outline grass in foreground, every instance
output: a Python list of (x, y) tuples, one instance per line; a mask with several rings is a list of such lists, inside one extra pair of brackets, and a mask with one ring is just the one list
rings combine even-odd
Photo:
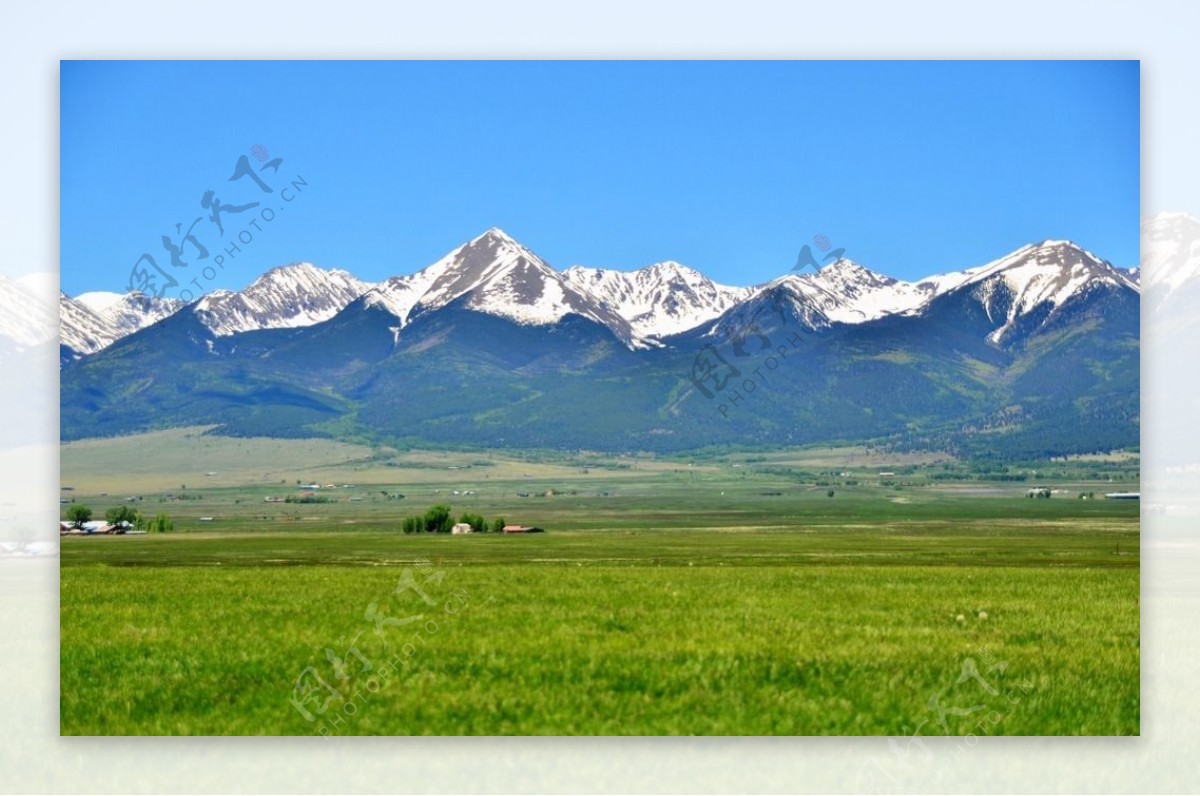
[[(1075, 517), (1057, 503), (1050, 518), (1007, 521), (999, 500), (957, 501), (967, 521), (876, 515), (864, 521), (789, 522), (793, 529), (660, 530), (652, 523), (629, 520), (611, 530), (564, 532), (528, 537), (406, 537), (394, 532), (337, 531), (65, 540), (62, 553), (61, 732), (68, 734), (907, 734), (1137, 734), (1139, 726), (1139, 591), (1137, 508), (1079, 506), (1095, 516)], [(309, 666), (333, 689), (302, 705), (315, 720), (309, 722), (293, 704), (295, 682)], [(432, 604), (411, 588), (394, 593), (406, 568)], [(360, 658), (346, 653), (356, 636)]]

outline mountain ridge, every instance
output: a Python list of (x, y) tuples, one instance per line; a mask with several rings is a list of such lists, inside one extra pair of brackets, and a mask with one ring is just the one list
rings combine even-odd
[[(815, 273), (791, 274), (734, 295), (684, 265), (665, 263), (620, 276), (578, 268), (560, 272), (500, 230), (488, 230), (419, 272), (372, 285), (333, 279), (347, 289), (329, 299), (325, 272), (276, 270), (254, 283), (272, 288), (317, 285), (324, 302), (285, 308), (254, 294), (243, 305), (224, 293), (206, 301), (234, 308), (223, 319), (254, 327), (238, 310), (251, 305), (273, 315), (257, 328), (231, 332), (192, 305), (63, 368), (60, 429), (64, 439), (202, 423), (233, 435), (318, 436), (408, 444), (565, 447), (672, 451), (719, 445), (796, 445), (854, 441), (897, 448), (930, 447), (978, 456), (1060, 455), (1138, 444), (1139, 288), (1127, 275), (1074, 244), (1055, 240), (1028, 245), (989, 263), (914, 283), (901, 282), (844, 259)], [(667, 307), (661, 329), (643, 318), (649, 303)], [(650, 334), (685, 327), (701, 316), (709, 319), (675, 334)]]
[[(830, 323), (864, 323), (889, 315), (919, 312), (938, 295), (1006, 270), (1022, 257), (1043, 255), (1049, 248), (1072, 262), (1103, 263), (1139, 293), (1138, 281), (1072, 243), (1057, 240), (1030, 244), (984, 265), (908, 282), (878, 273), (845, 258), (811, 273), (789, 273), (763, 285), (739, 287), (718, 284), (694, 269), (670, 260), (629, 271), (572, 266), (560, 272), (499, 228), (493, 227), (414, 273), (370, 284), (341, 269), (326, 270), (304, 261), (270, 269), (241, 291), (215, 290), (186, 307), (176, 300), (153, 300), (139, 319), (133, 294), (87, 293), (72, 300), (63, 294), (61, 307), (65, 360), (94, 354), (126, 335), (139, 331), (175, 311), (191, 311), (219, 337), (272, 328), (300, 328), (328, 320), (360, 297), (394, 315), (401, 331), (414, 316), (437, 309), (468, 294), (467, 306), (524, 323), (552, 325), (571, 312), (606, 325), (632, 349), (660, 346), (663, 340), (699, 328), (760, 294), (777, 294), (780, 286), (798, 302), (801, 296)], [(1026, 287), (1006, 278), (1007, 288), (1020, 294), (1016, 306), (1029, 311)], [(122, 323), (107, 322), (101, 314), (119, 303), (125, 307)]]

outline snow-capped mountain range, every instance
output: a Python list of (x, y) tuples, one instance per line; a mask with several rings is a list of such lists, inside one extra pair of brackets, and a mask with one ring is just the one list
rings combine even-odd
[(365, 297), (366, 304), (381, 306), (396, 316), (401, 328), (421, 313), (437, 310), (455, 301), (472, 310), (509, 319), (523, 325), (543, 326), (556, 323), (568, 314), (577, 314), (608, 327), (625, 343), (636, 346), (638, 342), (626, 319), (573, 284), (539, 257), (499, 229), (493, 228), (456, 249), (435, 263), (410, 276), (392, 278), (372, 289)]
[(635, 334), (642, 338), (660, 338), (687, 331), (719, 315), (754, 293), (754, 288), (732, 287), (715, 283), (697, 271), (674, 261), (666, 261), (632, 272), (574, 266), (564, 271), (563, 276), (569, 283), (598, 300), (602, 305), (627, 321)]
[(219, 337), (260, 329), (291, 328), (310, 326), (330, 318), (373, 286), (342, 270), (324, 270), (310, 263), (302, 262), (276, 268), (265, 273), (242, 291), (216, 290), (197, 300), (193, 311), (206, 327)]
[(6, 341), (19, 350), (41, 344), (53, 338), (54, 330), (56, 325), (53, 304), (44, 299), (42, 285), (32, 283), (31, 279), (41, 275), (33, 275), (29, 278), (11, 279), (0, 275), (0, 340)]
[(92, 354), (102, 350), (118, 340), (155, 323), (179, 310), (185, 304), (177, 299), (160, 299), (137, 292), (122, 294), (107, 292), (88, 292), (72, 298), (60, 292), (60, 344), (79, 355)]
[[(1144, 220), (1141, 227), (1142, 245), (1142, 267), (1139, 271), (1139, 280), (1144, 286), (1152, 308), (1156, 309), (1169, 301), (1173, 302), (1183, 295), (1184, 289), (1200, 284), (1200, 220), (1184, 213), (1163, 213)], [(1141, 279), (1142, 270), (1146, 278)]]
[(768, 295), (776, 308), (782, 301), (814, 328), (834, 324), (858, 324), (886, 316), (921, 314), (937, 297), (964, 290), (980, 303), (995, 327), (988, 339), (1002, 343), (1019, 318), (1037, 310), (1051, 313), (1100, 284), (1141, 292), (1136, 276), (1067, 241), (1045, 241), (1025, 246), (985, 265), (910, 282), (892, 279), (844, 258), (814, 273), (788, 274), (762, 286), (737, 287), (718, 284), (685, 265), (668, 261), (630, 272), (575, 266), (560, 272), (504, 232), (494, 227), (416, 273), (369, 284), (342, 270), (326, 270), (306, 262), (271, 269), (243, 291), (216, 290), (184, 308), (179, 300), (151, 298), (140, 294), (90, 293), (60, 299), (61, 341), (68, 359), (93, 353), (178, 311), (189, 311), (218, 338), (253, 330), (306, 327), (330, 319), (359, 298), (366, 307), (379, 307), (395, 317), (397, 335), (413, 319), (451, 304), (531, 326), (549, 326), (572, 313), (607, 327), (630, 349), (662, 347), (668, 338), (710, 324), (719, 330), (721, 316), (745, 316), (743, 305), (761, 304)]
[(1101, 286), (1126, 287), (1139, 294), (1139, 285), (1129, 274), (1068, 241), (1045, 241), (1037, 245), (1028, 245), (992, 263), (961, 273), (962, 278), (943, 281), (938, 292), (967, 291), (979, 301), (996, 328), (988, 337), (993, 342), (1000, 342), (1015, 329), (1018, 320), (1040, 308), (1048, 312), (1044, 323), (1050, 323), (1058, 311), (1071, 300)]

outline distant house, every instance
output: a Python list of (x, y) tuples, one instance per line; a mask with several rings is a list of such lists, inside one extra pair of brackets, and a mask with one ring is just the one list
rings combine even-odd
[(70, 522), (64, 521), (59, 524), (60, 534), (66, 534), (81, 535), (103, 533), (103, 534), (124, 533), (125, 528), (109, 524), (103, 521), (90, 521), (83, 523), (80, 528), (76, 528), (74, 524)]
[(1029, 498), (1050, 498), (1052, 493), (1051, 489), (1044, 487), (1037, 487), (1027, 490), (1025, 497)]
[(513, 525), (506, 525), (502, 528), (504, 533), (539, 533), (544, 532), (544, 529), (535, 526)]
[(473, 532), (471, 525), (467, 523), (457, 523), (452, 526), (451, 533), (455, 535), (469, 534)]
[(85, 535), (97, 533), (108, 533), (112, 527), (101, 521), (91, 521), (84, 523), (78, 529), (73, 522), (64, 521), (59, 524), (60, 535)]
[(60, 535), (122, 534), (126, 533), (129, 526), (125, 525), (114, 525), (101, 521), (90, 521), (83, 524), (81, 528), (76, 528), (72, 522), (60, 522)]
[(74, 523), (68, 521), (60, 522), (59, 529), (61, 535), (82, 535), (94, 532), (86, 527), (81, 528), (76, 528)]
[(1104, 494), (1106, 499), (1121, 500), (1140, 500), (1140, 492), (1113, 492)]

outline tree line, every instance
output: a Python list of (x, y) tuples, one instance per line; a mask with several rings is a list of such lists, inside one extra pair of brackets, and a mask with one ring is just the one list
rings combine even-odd
[[(420, 533), (450, 533), (456, 522), (448, 505), (439, 504), (429, 508), (423, 515), (411, 516), (404, 519), (402, 525), (403, 532), (407, 534)], [(504, 517), (497, 517), (489, 524), (482, 515), (467, 512), (460, 515), (457, 522), (469, 525), (474, 533), (502, 532), (505, 522)]]
[[(168, 532), (174, 529), (173, 522), (169, 515), (160, 513), (148, 520), (139, 511), (130, 506), (116, 506), (105, 511), (105, 521), (109, 525), (153, 532)], [(93, 514), (92, 508), (82, 504), (73, 504), (66, 509), (66, 518), (76, 530), (81, 530), (86, 523), (91, 521)]]

